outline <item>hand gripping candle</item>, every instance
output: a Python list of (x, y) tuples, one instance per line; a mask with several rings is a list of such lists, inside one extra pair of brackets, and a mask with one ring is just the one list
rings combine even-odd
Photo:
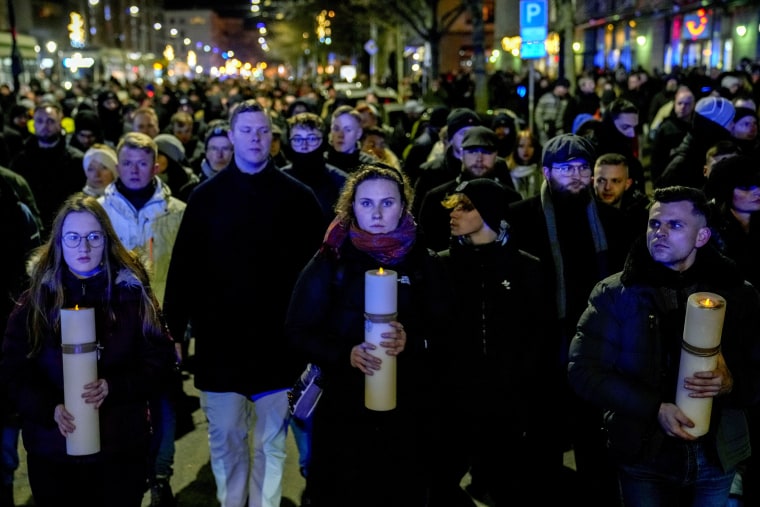
[(380, 369), (373, 371), (373, 375), (365, 375), (365, 406), (369, 409), (377, 411), (387, 411), (396, 408), (396, 357), (387, 355), (384, 348), (379, 345), (382, 340), (382, 333), (393, 330), (389, 323), (397, 318), (397, 272), (390, 270), (385, 270), (381, 268), (377, 270), (370, 270), (365, 273), (365, 341), (374, 344), (377, 348), (369, 352), (376, 357), (380, 358), (382, 362)]
[(97, 380), (97, 346), (94, 308), (76, 308), (70, 309), (61, 309), (62, 354), (64, 385), (64, 403), (66, 410), (73, 415), (76, 429), (66, 437), (67, 454), (76, 456), (93, 454), (100, 451), (99, 411), (91, 404), (87, 404), (82, 397), (84, 385)]
[(727, 301), (715, 293), (699, 292), (688, 296), (676, 395), (676, 404), (696, 425), (692, 428), (683, 427), (692, 436), (701, 436), (707, 433), (709, 429), (713, 397), (695, 398), (689, 396), (690, 391), (684, 388), (684, 378), (693, 376), (696, 371), (709, 371), (716, 368)]

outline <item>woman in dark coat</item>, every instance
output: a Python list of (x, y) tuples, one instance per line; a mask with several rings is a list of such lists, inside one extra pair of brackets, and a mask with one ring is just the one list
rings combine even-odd
[[(337, 217), (328, 228), (322, 248), (305, 267), (294, 290), (286, 322), (286, 331), (294, 347), (309, 361), (321, 367), (325, 381), (324, 393), (314, 414), (312, 458), (307, 479), (307, 489), (313, 506), (425, 506), (436, 425), (441, 418), (436, 379), (444, 372), (435, 368), (440, 352), (445, 349), (452, 328), (449, 324), (451, 294), (440, 259), (424, 247), (409, 209), (413, 194), (407, 179), (401, 172), (384, 165), (367, 164), (350, 175), (336, 205)], [(364, 272), (381, 268), (397, 271), (398, 313), (379, 348), (365, 340)], [(365, 407), (365, 376), (381, 368), (383, 364), (373, 353), (389, 362), (394, 355), (397, 361), (397, 385), (396, 408), (385, 411), (373, 411)]]
[[(36, 251), (30, 286), (9, 319), (3, 346), (2, 372), (8, 377), (11, 394), (19, 410), (31, 490), (36, 506), (75, 505), (93, 507), (112, 506), (139, 507), (145, 490), (150, 427), (146, 402), (154, 393), (167, 388), (175, 360), (173, 344), (160, 318), (158, 305), (149, 285), (147, 272), (137, 258), (127, 252), (118, 239), (105, 212), (93, 197), (75, 193), (61, 208), (54, 221), (49, 241)], [(100, 452), (76, 457), (67, 453), (67, 436), (76, 429), (77, 421), (64, 404), (64, 379), (61, 337), (61, 309), (74, 307), (94, 309), (98, 356), (96, 380), (84, 385), (83, 400), (99, 412)]]

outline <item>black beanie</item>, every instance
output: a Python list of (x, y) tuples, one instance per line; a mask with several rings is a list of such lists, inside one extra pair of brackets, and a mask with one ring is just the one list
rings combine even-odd
[(485, 178), (478, 178), (462, 182), (456, 187), (455, 192), (463, 194), (467, 196), (484, 221), (494, 232), (499, 233), (503, 220), (506, 228), (509, 197), (505, 189), (502, 185), (491, 179)]

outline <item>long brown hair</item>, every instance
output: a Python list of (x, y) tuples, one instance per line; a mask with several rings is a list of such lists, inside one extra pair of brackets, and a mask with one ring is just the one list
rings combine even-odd
[(32, 355), (38, 353), (41, 347), (41, 338), (48, 332), (57, 332), (60, 326), (60, 310), (64, 303), (64, 291), (62, 281), (62, 273), (67, 267), (63, 257), (62, 245), (63, 225), (64, 221), (69, 214), (75, 212), (86, 212), (95, 217), (101, 226), (105, 235), (103, 266), (108, 281), (105, 299), (108, 317), (112, 320), (116, 319), (111, 307), (114, 278), (122, 270), (128, 270), (139, 283), (142, 293), (142, 327), (145, 334), (158, 333), (162, 328), (157, 301), (150, 287), (147, 271), (135, 253), (127, 251), (116, 234), (107, 213), (95, 198), (79, 192), (69, 197), (59, 209), (53, 222), (49, 239), (33, 253), (32, 257), (35, 261), (31, 269), (29, 295), (30, 312), (27, 324)]

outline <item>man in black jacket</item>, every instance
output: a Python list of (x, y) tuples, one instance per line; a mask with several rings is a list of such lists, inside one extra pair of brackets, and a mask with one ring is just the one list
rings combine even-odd
[(562, 468), (563, 453), (571, 444), (574, 451), (578, 478), (564, 484), (569, 488), (578, 487), (579, 500), (585, 505), (612, 507), (617, 494), (616, 478), (606, 463), (603, 441), (598, 422), (599, 411), (573, 395), (567, 382), (566, 366), (568, 347), (588, 296), (595, 283), (621, 268), (631, 240), (620, 212), (609, 206), (601, 206), (595, 202), (591, 188), (593, 168), (596, 156), (592, 144), (585, 138), (570, 133), (554, 137), (543, 149), (542, 163), (545, 180), (539, 195), (510, 205), (511, 233), (518, 247), (541, 258), (555, 307), (547, 309), (547, 316), (557, 321), (553, 337), (556, 346), (554, 367), (547, 372), (546, 378), (554, 387), (548, 390), (546, 402), (567, 417), (567, 422), (559, 427), (553, 422), (546, 422), (545, 433), (554, 445), (553, 453), (546, 458), (546, 474), (551, 477), (550, 481), (561, 481), (569, 472)]
[(251, 504), (269, 507), (279, 507), (289, 413), (287, 391), (303, 368), (286, 346), (284, 334), (284, 320), (291, 293), (299, 272), (319, 247), (324, 231), (323, 213), (314, 194), (309, 188), (276, 168), (269, 156), (272, 133), (271, 118), (253, 98), (236, 106), (231, 118), (230, 138), (234, 147), (234, 156), (229, 166), (194, 190), (186, 208), (173, 250), (164, 301), (165, 315), (173, 336), (182, 338), (190, 320), (195, 340), (195, 385), (200, 391), (201, 405), (208, 420), (211, 464), (217, 484), (217, 497), (221, 505), (243, 505), (248, 497)]
[[(604, 411), (603, 422), (608, 448), (617, 468), (624, 505), (726, 505), (738, 465), (750, 455), (750, 437), (745, 411), (760, 399), (760, 342), (756, 333), (760, 325), (760, 295), (731, 261), (719, 254), (710, 243), (709, 206), (702, 190), (680, 186), (657, 189), (654, 195), (645, 237), (633, 247), (623, 270), (595, 285), (570, 347), (569, 382), (577, 394)], [(709, 332), (709, 313), (721, 318), (723, 326), (715, 326), (720, 346), (713, 348), (714, 333), (699, 338), (694, 333)], [(710, 400), (706, 421), (700, 421), (694, 403)], [(693, 369), (680, 373), (684, 353), (698, 359)], [(704, 324), (700, 326), (685, 326), (690, 314)], [(707, 299), (712, 299), (711, 309), (699, 310)], [(686, 348), (697, 343), (704, 349), (697, 350)], [(724, 318), (717, 312), (723, 307)]]

